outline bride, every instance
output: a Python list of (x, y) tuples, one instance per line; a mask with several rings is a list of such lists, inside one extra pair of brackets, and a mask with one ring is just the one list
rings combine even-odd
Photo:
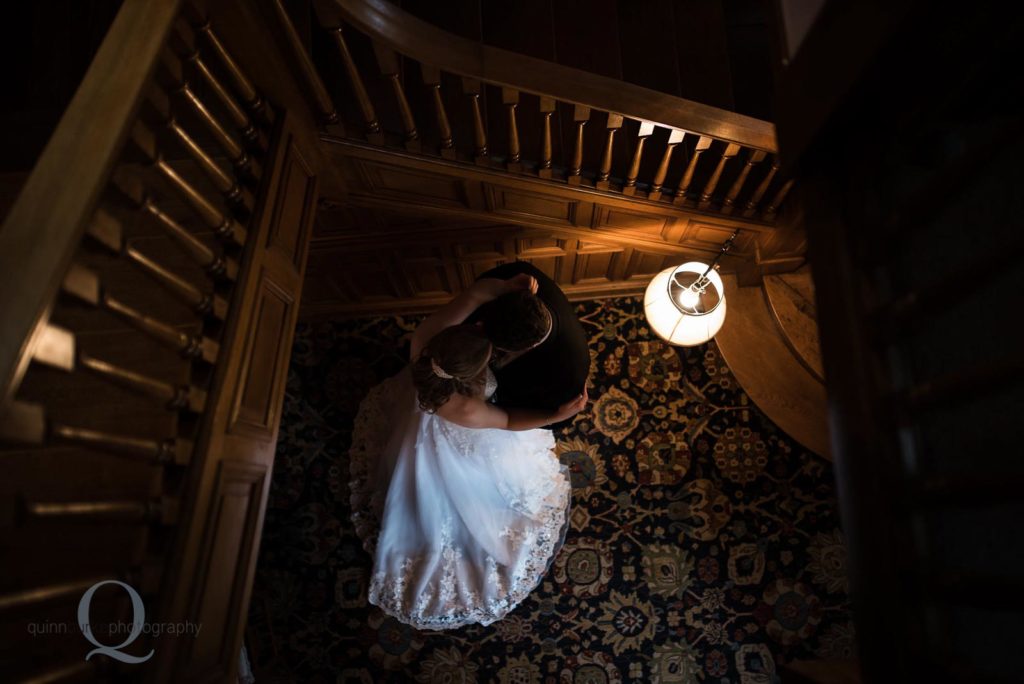
[(570, 418), (586, 406), (586, 391), (554, 411), (502, 409), (489, 402), (497, 386), (488, 364), (493, 348), (477, 326), (461, 324), (480, 304), (521, 288), (536, 292), (537, 280), (525, 274), (509, 280), (482, 279), (428, 318), (413, 333), (409, 367), (373, 388), (361, 405), (355, 423), (351, 451), (351, 502), (356, 530), (373, 560), (368, 600), (401, 621), (420, 629), (451, 629), (474, 623), (489, 624), (502, 618), (537, 586), (563, 541), (570, 500), (569, 478), (556, 458), (552, 431), (538, 428)]

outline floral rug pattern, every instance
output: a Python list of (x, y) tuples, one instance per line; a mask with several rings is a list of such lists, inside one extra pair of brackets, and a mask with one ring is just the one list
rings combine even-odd
[(638, 298), (617, 298), (578, 303), (576, 312), (589, 335), (592, 360), (589, 407), (555, 437), (560, 458), (572, 472), (573, 504), (566, 542), (539, 588), (505, 619), (488, 627), (473, 626), (450, 632), (416, 632), (366, 604), (369, 563), (349, 520), (347, 451), (357, 405), (371, 386), (400, 370), (417, 318), (392, 317), (300, 325), (296, 336), (246, 641), (255, 666), (301, 682), (478, 682), (557, 684), (733, 682), (765, 684), (778, 681), (777, 666), (790, 660), (850, 656), (855, 648), (846, 577), (846, 549), (839, 523), (831, 465), (786, 436), (748, 400), (712, 343), (691, 349), (673, 348), (657, 340), (647, 328)]

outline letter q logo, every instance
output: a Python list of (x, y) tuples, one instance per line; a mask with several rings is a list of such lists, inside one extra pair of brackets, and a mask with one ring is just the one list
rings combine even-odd
[[(105, 580), (95, 584), (88, 589), (80, 600), (77, 613), (79, 625), (86, 639), (96, 647), (86, 655), (85, 660), (89, 660), (93, 654), (101, 653), (124, 663), (137, 664), (147, 661), (153, 656), (155, 649), (151, 650), (149, 654), (143, 657), (123, 653), (119, 650), (133, 643), (138, 637), (142, 631), (145, 623), (145, 610), (143, 602), (138, 593), (129, 585), (116, 580)], [(121, 586), (128, 592), (131, 599), (133, 611), (133, 622), (132, 631), (124, 642), (115, 646), (104, 645), (97, 641), (89, 627), (90, 623), (89, 617), (92, 598), (97, 589), (105, 584), (115, 584)]]

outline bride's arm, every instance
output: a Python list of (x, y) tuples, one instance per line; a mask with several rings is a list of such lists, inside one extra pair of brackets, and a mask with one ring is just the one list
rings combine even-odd
[(584, 408), (589, 398), (585, 387), (582, 394), (553, 411), (549, 411), (513, 408), (503, 409), (477, 398), (468, 397), (455, 394), (437, 410), (437, 414), (454, 423), (468, 428), (493, 428), (517, 431), (533, 429), (568, 419)]
[(423, 348), (432, 337), (445, 328), (462, 323), (480, 306), (504, 294), (522, 289), (529, 289), (536, 293), (538, 285), (536, 279), (526, 273), (507, 280), (484, 278), (479, 280), (432, 314), (419, 325), (412, 336), (410, 359), (418, 359)]

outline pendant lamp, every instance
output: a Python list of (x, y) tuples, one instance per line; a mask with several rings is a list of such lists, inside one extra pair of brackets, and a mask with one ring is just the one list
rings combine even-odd
[(644, 300), (645, 316), (654, 333), (670, 344), (682, 346), (696, 346), (706, 342), (715, 336), (723, 324), (727, 312), (723, 282), (716, 268), (721, 257), (730, 249), (737, 234), (738, 229), (723, 245), (719, 253), (710, 265), (695, 261), (668, 268), (656, 275), (646, 289)]

